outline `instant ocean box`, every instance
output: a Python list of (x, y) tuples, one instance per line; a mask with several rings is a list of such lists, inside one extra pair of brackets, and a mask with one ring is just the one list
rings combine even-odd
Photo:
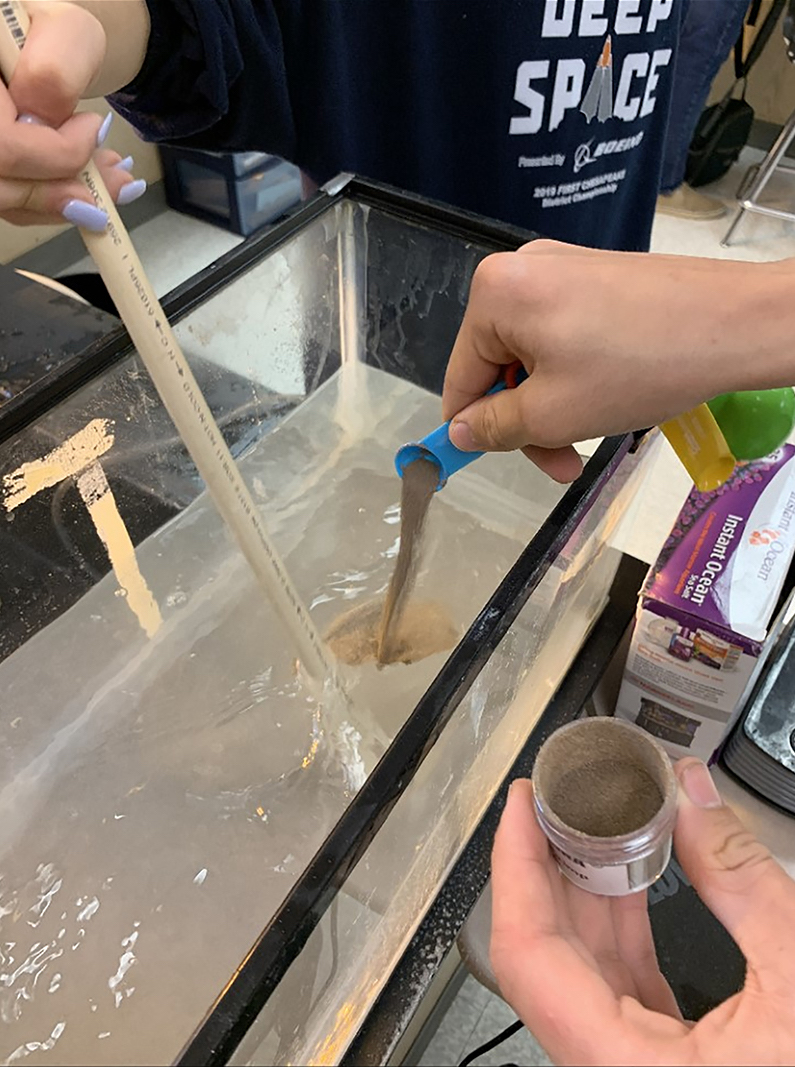
[(615, 714), (634, 722), (656, 736), (672, 756), (695, 755), (707, 761), (715, 756), (740, 710), (764, 658), (769, 630), (795, 548), (795, 446), (785, 445), (770, 457), (740, 466), (727, 484), (709, 494), (692, 491), (642, 591), (631, 645)]

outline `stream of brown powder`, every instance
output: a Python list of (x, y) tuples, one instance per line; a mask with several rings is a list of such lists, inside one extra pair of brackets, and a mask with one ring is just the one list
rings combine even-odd
[(401, 494), (401, 527), (398, 557), (385, 599), (359, 605), (340, 616), (327, 632), (325, 638), (333, 652), (345, 663), (356, 665), (375, 660), (379, 666), (397, 662), (412, 663), (453, 647), (459, 632), (440, 605), (427, 601), (419, 601), (411, 595), (421, 556), (423, 535), (427, 513), (438, 482), (439, 469), (432, 461), (420, 459), (407, 466), (403, 476)]
[(398, 558), (388, 589), (381, 619), (377, 650), (377, 663), (382, 664), (389, 662), (392, 645), (415, 580), (421, 554), (422, 538), (429, 505), (434, 495), (439, 478), (439, 467), (428, 459), (418, 459), (409, 465), (403, 473), (401, 497), (401, 528)]

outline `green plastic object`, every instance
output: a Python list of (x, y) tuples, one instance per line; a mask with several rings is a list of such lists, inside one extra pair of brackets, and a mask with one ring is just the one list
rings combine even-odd
[(785, 442), (795, 426), (795, 393), (791, 387), (762, 391), (747, 391), (724, 394), (707, 403), (733, 455), (739, 460), (756, 460), (771, 454)]

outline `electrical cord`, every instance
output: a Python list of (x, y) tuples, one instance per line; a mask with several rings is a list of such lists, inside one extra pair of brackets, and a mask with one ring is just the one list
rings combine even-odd
[[(494, 1038), (485, 1043), (466, 1056), (458, 1067), (469, 1067), (477, 1059), (491, 1051), (520, 1031), (524, 1025), (521, 1020), (517, 1019)], [(507, 1064), (502, 1067), (517, 1067), (513, 1064)]]

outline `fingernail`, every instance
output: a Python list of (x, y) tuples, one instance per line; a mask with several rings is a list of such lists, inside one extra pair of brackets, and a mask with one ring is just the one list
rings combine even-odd
[(116, 201), (119, 206), (125, 206), (140, 198), (145, 192), (147, 188), (147, 184), (145, 180), (139, 179), (123, 186), (119, 193)]
[(19, 123), (40, 126), (46, 126), (47, 124), (43, 120), (32, 114), (25, 113), (19, 115), (16, 121)]
[(129, 173), (133, 170), (134, 164), (133, 156), (129, 155), (121, 160), (115, 165), (115, 168)]
[(449, 431), (449, 437), (452, 444), (460, 450), (466, 452), (477, 451), (478, 449), (470, 428), (466, 423), (458, 421), (452, 424)]
[(101, 125), (97, 134), (96, 143), (97, 147), (102, 146), (108, 135), (113, 119), (113, 112), (108, 112)]
[(519, 779), (516, 779), (510, 783), (506, 796), (506, 806), (509, 802), (517, 803), (519, 802), (514, 799), (520, 791), (519, 786)]
[(722, 806), (722, 800), (709, 771), (706, 765), (699, 761), (694, 761), (683, 768), (681, 772), (681, 783), (688, 798), (694, 805), (700, 808), (714, 808)]
[(81, 200), (74, 199), (67, 202), (62, 211), (63, 219), (72, 224), (96, 232), (104, 231), (108, 222), (108, 217), (106, 213), (98, 208)]

